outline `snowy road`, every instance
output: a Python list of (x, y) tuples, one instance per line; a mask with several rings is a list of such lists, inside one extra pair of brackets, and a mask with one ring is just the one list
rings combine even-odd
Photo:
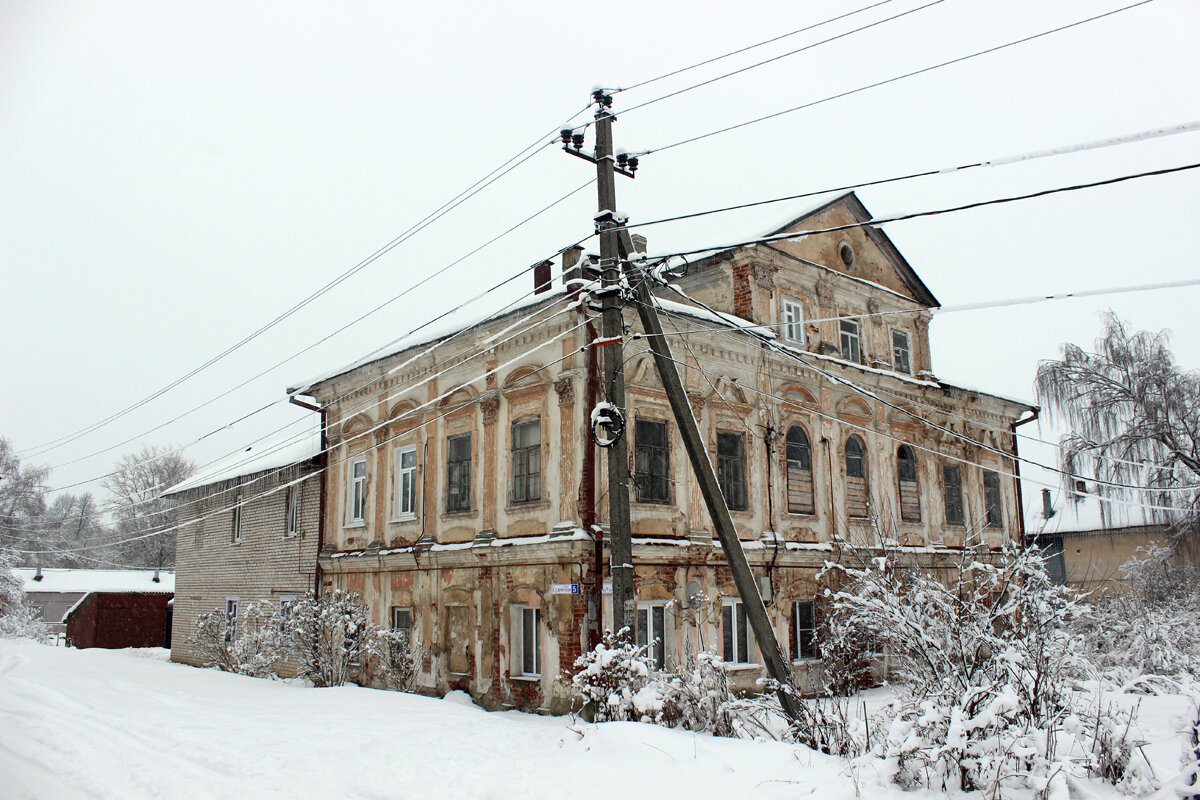
[(514, 713), (488, 713), (465, 703), (350, 687), (321, 690), (197, 669), (166, 662), (166, 651), (73, 650), (0, 640), (0, 798), (14, 798), (588, 798), (741, 798), (854, 797), (854, 785), (836, 760), (780, 744), (722, 740), (633, 723), (577, 724), (573, 732), (570, 720)]

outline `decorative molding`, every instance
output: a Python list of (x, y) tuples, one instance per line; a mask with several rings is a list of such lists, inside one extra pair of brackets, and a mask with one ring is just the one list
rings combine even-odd
[(558, 397), (559, 405), (569, 405), (575, 402), (574, 382), (569, 378), (562, 378), (555, 381), (554, 385), (554, 389)]
[(484, 424), (490, 424), (494, 423), (498, 413), (499, 403), (499, 399), (495, 395), (484, 399), (479, 402), (479, 407), (482, 413)]

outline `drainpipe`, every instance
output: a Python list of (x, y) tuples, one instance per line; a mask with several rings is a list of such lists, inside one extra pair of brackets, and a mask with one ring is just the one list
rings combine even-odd
[(1020, 463), (1017, 458), (1018, 450), (1016, 428), (1039, 419), (1040, 408), (1034, 407), (1030, 416), (1010, 424), (1010, 429), (1012, 433), (1013, 462), (1014, 482), (1016, 493), (1018, 516), (1018, 529), (1021, 545), (1026, 546), (1026, 533), (1020, 475)]
[(319, 484), (319, 494), (316, 549), (314, 563), (314, 581), (313, 594), (315, 599), (320, 596), (322, 584), (322, 572), (319, 560), (320, 553), (323, 546), (323, 534), (325, 522), (326, 492), (326, 477), (324, 471), (328, 463), (327, 451), (327, 409), (299, 400), (294, 395), (289, 397), (289, 403), (320, 413), (320, 441), (319, 466), (321, 477)]

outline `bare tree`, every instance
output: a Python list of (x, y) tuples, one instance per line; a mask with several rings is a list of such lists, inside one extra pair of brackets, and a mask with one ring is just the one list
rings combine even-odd
[(162, 492), (193, 474), (196, 466), (177, 449), (147, 445), (139, 452), (122, 456), (116, 472), (104, 480), (103, 485), (112, 496), (118, 541), (129, 540), (115, 546), (120, 556), (131, 566), (166, 568), (174, 566), (176, 534), (170, 529), (174, 519), (174, 503), (161, 497)]
[[(1104, 315), (1104, 334), (1095, 342), (1095, 352), (1088, 352), (1073, 344), (1064, 344), (1062, 360), (1040, 362), (1035, 387), (1050, 422), (1065, 422), (1071, 432), (1062, 439), (1061, 465), (1066, 473), (1095, 481), (1105, 523), (1112, 520), (1113, 510), (1107, 499), (1135, 499), (1159, 508), (1150, 511), (1151, 520), (1173, 524), (1180, 535), (1200, 533), (1200, 415), (1200, 373), (1182, 370), (1174, 361), (1166, 331), (1130, 333), (1111, 310)], [(1076, 489), (1068, 476), (1068, 490)]]

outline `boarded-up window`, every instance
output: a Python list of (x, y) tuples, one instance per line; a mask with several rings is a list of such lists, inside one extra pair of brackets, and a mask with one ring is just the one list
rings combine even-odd
[(473, 627), (471, 623), (471, 608), (467, 606), (447, 606), (446, 611), (446, 629), (445, 634), (446, 656), (446, 665), (449, 673), (466, 674), (470, 672), (471, 660), (471, 643), (473, 639)]
[(867, 518), (868, 499), (866, 458), (862, 442), (857, 436), (850, 436), (847, 440), (845, 450), (845, 474), (846, 508), (848, 516), (854, 518)]
[(949, 524), (960, 525), (964, 524), (964, 514), (962, 490), (960, 468), (956, 465), (944, 465), (943, 470), (943, 476), (946, 522)]
[(787, 512), (797, 514), (815, 514), (810, 440), (801, 426), (793, 426), (788, 429), (786, 436), (787, 500)]
[(921, 518), (920, 505), (920, 497), (915, 454), (909, 446), (901, 445), (898, 450), (897, 461), (898, 490), (902, 521), (909, 522), (920, 522)]

